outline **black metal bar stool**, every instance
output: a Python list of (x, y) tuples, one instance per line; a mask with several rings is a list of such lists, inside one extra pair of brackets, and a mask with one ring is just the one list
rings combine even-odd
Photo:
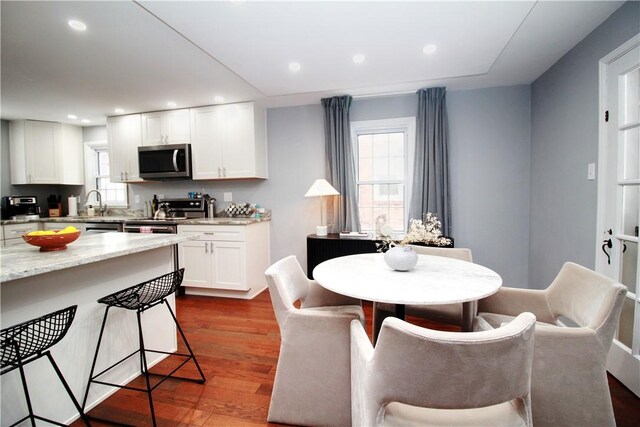
[(31, 421), (31, 425), (35, 426), (35, 419), (44, 421), (61, 426), (65, 426), (65, 424), (34, 414), (28, 388), (24, 369), (25, 365), (42, 357), (46, 356), (86, 425), (90, 425), (88, 420), (65, 379), (62, 373), (52, 357), (49, 349), (61, 340), (67, 333), (75, 316), (77, 304), (43, 316), (39, 318), (27, 321), (0, 331), (1, 370), (0, 376), (17, 369), (19, 370), (29, 414), (12, 425), (15, 426), (28, 419)]
[[(85, 409), (90, 387), (92, 383), (128, 389), (147, 393), (153, 425), (155, 426), (156, 422), (152, 396), (151, 392), (169, 377), (191, 381), (199, 383), (204, 383), (206, 379), (180, 326), (172, 309), (165, 299), (176, 291), (182, 282), (184, 274), (184, 268), (133, 286), (106, 296), (98, 300), (98, 303), (105, 304), (106, 308), (99, 336), (95, 355), (93, 361), (91, 371), (82, 406)], [(104, 370), (94, 375), (96, 364), (108, 314), (111, 307), (117, 307), (136, 311), (139, 337), (139, 348)], [(188, 354), (180, 353), (175, 353), (145, 348), (141, 319), (141, 314), (145, 311), (162, 303), (167, 307), (188, 350)], [(145, 388), (134, 387), (101, 381), (97, 378), (139, 353), (140, 359), (140, 368), (145, 378)], [(156, 374), (148, 371), (146, 352), (158, 353), (167, 355), (185, 357), (183, 361), (168, 374)], [(174, 376), (173, 374), (186, 364), (189, 360), (193, 360), (201, 378), (197, 379)], [(152, 386), (149, 376), (158, 376), (163, 378)], [(91, 418), (100, 419), (96, 417), (88, 416)]]

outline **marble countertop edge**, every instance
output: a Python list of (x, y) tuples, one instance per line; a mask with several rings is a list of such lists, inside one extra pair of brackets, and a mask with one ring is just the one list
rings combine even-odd
[(200, 235), (162, 234), (106, 233), (82, 236), (77, 241), (69, 244), (65, 250), (50, 252), (40, 252), (38, 248), (27, 244), (1, 248), (0, 253), (0, 283), (9, 282), (15, 280), (88, 264), (172, 245), (191, 240), (199, 239)]

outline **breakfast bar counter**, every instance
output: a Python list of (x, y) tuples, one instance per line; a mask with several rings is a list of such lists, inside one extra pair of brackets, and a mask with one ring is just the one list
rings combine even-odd
[(76, 241), (68, 245), (66, 250), (50, 252), (40, 252), (38, 247), (26, 244), (0, 248), (0, 281), (3, 285), (3, 292), (5, 282), (87, 264), (167, 246), (178, 244), (196, 238), (182, 235), (118, 233), (102, 233), (82, 236)]
[[(25, 244), (0, 249), (0, 280), (1, 284), (0, 327), (5, 328), (72, 305), (78, 306), (75, 318), (66, 336), (52, 349), (52, 353), (76, 397), (81, 401), (84, 395), (105, 307), (96, 301), (102, 297), (175, 270), (175, 248), (177, 244), (198, 237), (194, 236), (155, 234), (105, 233), (90, 235), (82, 235), (64, 250), (49, 252), (40, 252), (38, 247)], [(72, 422), (78, 415), (48, 364), (37, 362), (25, 366), (33, 405), (44, 417)], [(136, 313), (126, 310), (115, 309), (110, 315), (103, 342), (106, 350), (97, 361), (97, 369), (105, 368), (133, 351), (138, 344)], [(172, 352), (177, 348), (176, 326), (168, 311), (159, 306), (145, 312), (142, 317), (147, 347)], [(19, 419), (27, 413), (19, 377), (17, 370), (1, 376), (1, 417), (3, 425)], [(139, 362), (133, 359), (104, 376), (105, 381), (124, 384), (140, 374)], [(108, 387), (92, 387), (87, 402), (87, 410), (106, 398), (115, 389)], [(151, 366), (160, 361), (166, 355), (148, 354), (148, 361)], [(175, 298), (171, 296), (166, 300), (175, 308)]]

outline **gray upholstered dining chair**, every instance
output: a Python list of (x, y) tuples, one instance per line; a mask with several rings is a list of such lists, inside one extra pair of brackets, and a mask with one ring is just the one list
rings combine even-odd
[(532, 393), (533, 419), (536, 426), (614, 426), (615, 422), (606, 371), (606, 359), (618, 322), (626, 292), (625, 286), (605, 276), (574, 263), (566, 262), (551, 284), (546, 290), (507, 288), (503, 287), (495, 294), (479, 302), (479, 312), (474, 328), (483, 330), (498, 326), (524, 311), (533, 312), (537, 318), (532, 376)]
[[(351, 424), (350, 339), (350, 324), (352, 320), (364, 325), (364, 313), (359, 300), (333, 293), (321, 287), (315, 281), (307, 279), (295, 256), (288, 256), (269, 267), (265, 272), (273, 307), (281, 335), (281, 345), (267, 421), (299, 425), (324, 425), (345, 426)], [(300, 301), (299, 309), (293, 304)]]
[(436, 331), (420, 327), (392, 317), (385, 319), (375, 349), (372, 345), (360, 323), (355, 321), (351, 323), (352, 395), (352, 417), (354, 426), (400, 425), (408, 426), (531, 426), (530, 379), (533, 351), (535, 316), (530, 313), (523, 313), (511, 322), (500, 328), (488, 331), (467, 333)]
[[(405, 310), (405, 314), (427, 319), (458, 325), (462, 325), (462, 303), (447, 304), (423, 306), (413, 305), (406, 306)], [(454, 248), (436, 247), (413, 245), (409, 245), (417, 254), (431, 255), (452, 258), (464, 261), (473, 262), (471, 249), (465, 248)], [(379, 330), (385, 318), (393, 315), (394, 311), (393, 305), (382, 303), (376, 303), (373, 315), (374, 330)]]

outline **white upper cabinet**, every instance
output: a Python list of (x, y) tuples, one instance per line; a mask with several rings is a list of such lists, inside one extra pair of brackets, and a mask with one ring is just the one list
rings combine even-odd
[(107, 130), (109, 149), (110, 173), (110, 180), (113, 182), (136, 182), (143, 181), (139, 178), (138, 157), (137, 149), (142, 143), (141, 116), (139, 113), (130, 115), (111, 117), (107, 118)]
[(189, 109), (164, 111), (142, 114), (142, 145), (159, 145), (183, 143), (190, 143), (190, 120)]
[(266, 121), (264, 109), (251, 102), (243, 103), (204, 107), (191, 109), (191, 134), (193, 179), (208, 179), (267, 178), (266, 139)]
[(84, 184), (83, 153), (82, 129), (78, 127), (59, 123), (28, 120), (18, 120), (10, 122), (10, 148), (11, 180), (12, 184), (57, 184), (80, 185)]

